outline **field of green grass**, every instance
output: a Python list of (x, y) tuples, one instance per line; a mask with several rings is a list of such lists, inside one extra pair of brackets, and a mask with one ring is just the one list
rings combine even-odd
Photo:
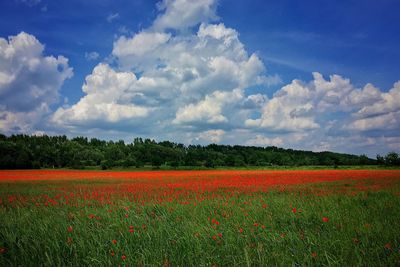
[(157, 185), (149, 191), (139, 189), (130, 195), (125, 192), (126, 183), (118, 180), (99, 180), (9, 182), (3, 180), (0, 185), (0, 266), (400, 266), (400, 178), (386, 188), (372, 180), (366, 181), (361, 187), (352, 181), (346, 181), (312, 184), (302, 184), (285, 188), (275, 188), (267, 191), (241, 190), (240, 186), (231, 188), (223, 187), (214, 191), (187, 191), (177, 188), (166, 191), (154, 191)]

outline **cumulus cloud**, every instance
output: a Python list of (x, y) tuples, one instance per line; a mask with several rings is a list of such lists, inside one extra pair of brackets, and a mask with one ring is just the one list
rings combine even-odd
[(180, 107), (176, 113), (176, 116), (173, 122), (179, 124), (183, 123), (200, 122), (204, 122), (212, 124), (217, 123), (223, 123), (228, 122), (228, 119), (222, 114), (222, 110), (225, 104), (230, 103), (235, 103), (237, 100), (242, 98), (241, 92), (238, 90), (231, 92), (225, 92), (215, 91), (210, 95), (206, 95), (204, 100), (202, 100), (197, 103), (193, 104), (189, 104), (183, 107)]
[(58, 102), (59, 96), (59, 90), (65, 80), (73, 76), (73, 70), (68, 65), (68, 59), (62, 56), (43, 56), (44, 46), (32, 35), (22, 32), (15, 36), (10, 36), (8, 39), (0, 38), (0, 107), (1, 129), (4, 132), (30, 132), (36, 123), (46, 114), (50, 111), (50, 105)]
[(164, 0), (157, 5), (159, 11), (162, 12), (156, 19), (153, 24), (154, 29), (158, 30), (173, 29), (183, 29), (195, 26), (200, 23), (205, 22), (214, 21), (218, 19), (216, 14), (217, 0)]
[(265, 99), (261, 111), (261, 115), (257, 118), (247, 119), (244, 124), (250, 129), (261, 130), (271, 133), (279, 134), (285, 139), (285, 143), (292, 147), (317, 151), (332, 150), (349, 152), (360, 151), (362, 146), (365, 150), (378, 151), (379, 144), (383, 147), (397, 147), (394, 142), (389, 143), (388, 136), (395, 140), (399, 136), (400, 126), (400, 82), (395, 83), (392, 89), (387, 92), (382, 91), (371, 84), (367, 84), (362, 88), (356, 88), (349, 80), (338, 75), (331, 75), (327, 81), (320, 73), (313, 73), (313, 81), (307, 82), (296, 80), (278, 90), (271, 99)]
[[(221, 22), (216, 14), (217, 0), (165, 0), (158, 4), (159, 14), (150, 27), (133, 34), (126, 32), (115, 40), (112, 51), (113, 64), (99, 63), (87, 77), (82, 87), (84, 97), (73, 105), (60, 107), (52, 117), (52, 122), (61, 127), (71, 127), (78, 131), (86, 132), (96, 128), (106, 131), (123, 128), (130, 137), (139, 131), (147, 136), (154, 136), (159, 139), (168, 138), (182, 142), (201, 141), (234, 143), (265, 146), (270, 145), (290, 147), (302, 149), (325, 150), (329, 149), (347, 152), (355, 152), (374, 147), (396, 147), (399, 127), (400, 99), (400, 81), (387, 93), (369, 83), (361, 88), (354, 86), (349, 79), (338, 75), (331, 75), (327, 80), (322, 74), (315, 72), (311, 81), (294, 80), (268, 97), (262, 90), (271, 85), (278, 85), (281, 81), (278, 75), (269, 75), (265, 66), (257, 54), (248, 52), (239, 38), (239, 33)], [(6, 83), (13, 77), (0, 75), (0, 81)], [(250, 93), (249, 88), (262, 88), (256, 93)]]
[(146, 116), (149, 112), (149, 108), (131, 103), (133, 99), (136, 95), (140, 86), (140, 82), (132, 72), (117, 72), (110, 68), (109, 65), (101, 63), (95, 67), (91, 75), (86, 76), (86, 82), (81, 89), (86, 95), (76, 104), (71, 107), (61, 107), (53, 114), (53, 122), (68, 125), (82, 125), (89, 122), (102, 122), (115, 123), (121, 121), (125, 123), (130, 120)]
[(256, 135), (256, 137), (247, 141), (246, 144), (246, 145), (257, 146), (281, 146), (284, 144), (283, 139), (279, 137), (271, 138), (266, 137), (261, 135)]
[[(82, 126), (95, 122), (107, 128), (107, 122), (117, 127), (128, 122), (136, 125), (142, 129), (151, 124), (151, 132), (159, 131), (163, 133), (187, 128), (196, 129), (194, 134), (214, 129), (214, 125), (223, 123), (228, 128), (244, 122), (246, 115), (260, 105), (261, 94), (248, 98), (245, 94), (246, 88), (255, 85), (265, 86), (278, 81), (276, 76), (267, 76), (265, 66), (256, 54), (249, 54), (241, 42), (237, 31), (226, 26), (222, 23), (212, 24), (207, 23), (216, 18), (215, 12), (216, 2), (210, 0), (204, 1), (177, 0), (160, 2), (159, 9), (161, 13), (150, 27), (130, 36), (120, 36), (114, 43), (112, 53), (118, 66), (112, 67), (103, 63), (98, 65), (87, 78), (82, 90), (86, 95), (75, 105), (59, 108), (55, 113), (52, 120), (59, 125)], [(177, 29), (190, 28), (185, 31), (169, 32), (171, 28)], [(107, 115), (112, 107), (112, 119)], [(183, 13), (176, 18), (175, 12)]]
[(198, 140), (202, 140), (208, 142), (215, 143), (219, 143), (226, 131), (219, 129), (215, 130), (210, 130), (202, 132), (199, 133), (197, 138), (195, 139)]
[[(257, 127), (266, 129), (270, 131), (288, 131), (299, 132), (328, 127), (326, 118), (330, 115), (339, 112), (347, 114), (340, 122), (347, 124), (342, 127), (363, 130), (374, 125), (378, 128), (382, 128), (385, 124), (389, 127), (395, 124), (393, 118), (399, 117), (395, 113), (400, 110), (398, 102), (399, 96), (398, 92), (400, 87), (397, 82), (394, 88), (387, 93), (381, 91), (369, 83), (361, 89), (356, 88), (351, 84), (350, 80), (337, 75), (331, 75), (329, 80), (325, 80), (323, 76), (319, 73), (313, 73), (314, 78), (311, 82), (307, 83), (297, 80), (283, 87), (275, 93), (272, 99), (267, 100), (265, 105), (263, 106), (260, 118), (247, 120), (246, 125), (250, 127)], [(375, 117), (382, 114), (381, 118)], [(354, 118), (359, 118), (354, 121)]]
[(93, 61), (98, 59), (100, 55), (99, 54), (98, 52), (93, 51), (91, 52), (85, 52), (85, 58), (89, 61)]

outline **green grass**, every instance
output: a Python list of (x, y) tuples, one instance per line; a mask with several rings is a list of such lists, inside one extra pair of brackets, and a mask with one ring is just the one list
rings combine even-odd
[[(236, 193), (231, 196), (225, 191), (203, 194), (205, 201), (199, 202), (188, 196), (189, 203), (181, 203), (182, 199), (157, 204), (153, 202), (139, 204), (124, 198), (116, 199), (109, 205), (98, 205), (92, 201), (78, 200), (79, 207), (65, 205), (59, 206), (38, 207), (33, 203), (20, 204), (8, 203), (8, 195), (31, 197), (46, 194), (51, 197), (58, 195), (60, 186), (87, 185), (86, 182), (68, 182), (0, 183), (0, 197), (3, 202), (0, 206), (0, 247), (7, 250), (0, 254), (0, 266), (162, 266), (167, 262), (171, 266), (271, 266), (400, 266), (400, 199), (398, 193), (400, 188), (398, 184), (389, 190), (376, 192), (364, 192), (353, 195), (332, 194), (321, 196), (309, 194), (304, 185), (298, 190), (251, 193)], [(134, 233), (128, 232), (132, 224)], [(219, 224), (212, 223), (212, 219), (218, 220)], [(319, 184), (318, 188), (331, 186)], [(329, 218), (328, 222), (323, 221), (323, 217)], [(72, 225), (72, 232), (67, 230)], [(124, 254), (127, 260), (121, 259)]]

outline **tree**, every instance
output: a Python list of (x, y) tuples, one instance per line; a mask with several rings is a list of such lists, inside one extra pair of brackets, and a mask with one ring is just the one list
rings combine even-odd
[(400, 165), (400, 161), (399, 156), (396, 152), (389, 152), (385, 157), (385, 164), (391, 166), (395, 166)]

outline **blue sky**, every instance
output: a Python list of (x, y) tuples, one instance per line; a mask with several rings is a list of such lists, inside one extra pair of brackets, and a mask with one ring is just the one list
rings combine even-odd
[(7, 134), (17, 133), (82, 135), (131, 141), (134, 136), (150, 137), (159, 140), (168, 139), (185, 143), (215, 143), (257, 145), (272, 145), (317, 151), (326, 150), (371, 155), (400, 150), (400, 82), (400, 52), (399, 21), (397, 17), (400, 4), (396, 1), (267, 1), (214, 0), (114, 1), (109, 0), (89, 1), (10, 0), (0, 2), (0, 52), (0, 131)]

